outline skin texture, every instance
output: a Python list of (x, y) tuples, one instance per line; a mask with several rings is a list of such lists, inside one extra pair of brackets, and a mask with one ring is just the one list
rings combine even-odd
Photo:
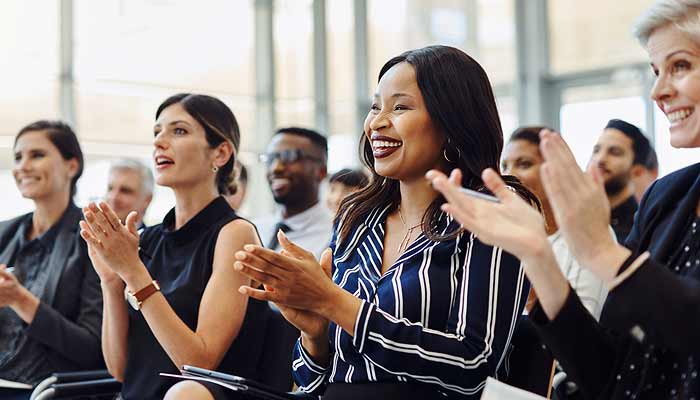
[[(289, 163), (283, 163), (279, 160), (273, 161), (267, 168), (266, 176), (275, 202), (281, 205), (283, 216), (287, 218), (300, 213), (315, 205), (319, 200), (319, 186), (327, 174), (326, 167), (317, 161), (309, 159), (302, 159)], [(280, 133), (273, 137), (267, 148), (268, 153), (286, 150), (299, 149), (306, 154), (319, 159), (323, 157), (322, 151), (315, 146), (308, 138), (294, 134)]]
[(120, 220), (125, 221), (128, 214), (132, 211), (136, 211), (138, 218), (137, 225), (140, 223), (152, 199), (152, 194), (144, 192), (140, 175), (136, 170), (120, 169), (111, 169), (108, 180), (107, 192), (105, 196), (105, 200), (116, 213)]

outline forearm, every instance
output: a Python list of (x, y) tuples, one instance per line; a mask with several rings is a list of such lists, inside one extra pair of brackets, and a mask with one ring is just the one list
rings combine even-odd
[(317, 337), (313, 337), (309, 336), (303, 332), (301, 332), (301, 344), (314, 362), (322, 366), (327, 366), (329, 363), (329, 349), (328, 334), (327, 330), (325, 335)]
[(128, 341), (127, 339), (129, 327), (127, 305), (123, 296), (124, 285), (122, 284), (109, 286), (102, 284), (103, 298), (102, 350), (108, 371), (119, 381), (123, 381), (127, 360)]
[(559, 312), (566, 301), (570, 290), (569, 284), (558, 265), (551, 247), (547, 241), (541, 241), (543, 242), (533, 248), (533, 253), (522, 260), (526, 275), (537, 294), (538, 300), (543, 310), (549, 319), (553, 319)]
[(350, 293), (335, 285), (334, 284), (327, 297), (325, 301), (320, 302), (316, 312), (325, 318), (334, 322), (344, 330), (351, 336), (354, 336), (356, 321), (362, 304), (361, 300)]
[[(157, 292), (143, 302), (140, 310), (156, 339), (174, 364), (178, 368), (184, 365), (194, 365), (202, 368), (215, 369), (223, 355), (209, 349), (204, 339), (184, 323), (176, 314), (161, 292)], [(133, 292), (137, 291), (151, 283), (152, 279), (145, 266), (141, 265), (134, 273), (124, 277), (128, 288)]]
[(21, 286), (20, 291), (20, 296), (18, 296), (17, 301), (9, 307), (27, 324), (31, 324), (35, 316), (40, 303), (40, 300), (25, 288)]

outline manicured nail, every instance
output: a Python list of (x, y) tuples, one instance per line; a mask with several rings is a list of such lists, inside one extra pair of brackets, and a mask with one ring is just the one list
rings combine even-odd
[(254, 245), (248, 244), (244, 246), (244, 250), (250, 252), (254, 251), (255, 247)]

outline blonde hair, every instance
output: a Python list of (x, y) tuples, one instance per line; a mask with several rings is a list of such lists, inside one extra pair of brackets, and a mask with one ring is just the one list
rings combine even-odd
[(694, 41), (700, 45), (700, 0), (658, 0), (642, 14), (635, 24), (633, 30), (633, 34), (643, 46), (646, 46), (649, 39), (653, 32), (658, 29), (668, 25), (673, 25), (682, 32), (688, 35)]

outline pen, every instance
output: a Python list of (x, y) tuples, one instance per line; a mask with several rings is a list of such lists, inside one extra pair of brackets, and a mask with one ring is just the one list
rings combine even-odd
[(497, 197), (490, 195), (478, 192), (470, 189), (464, 188), (460, 188), (459, 190), (463, 193), (470, 196), (484, 200), (496, 203), (500, 203), (500, 201)]

